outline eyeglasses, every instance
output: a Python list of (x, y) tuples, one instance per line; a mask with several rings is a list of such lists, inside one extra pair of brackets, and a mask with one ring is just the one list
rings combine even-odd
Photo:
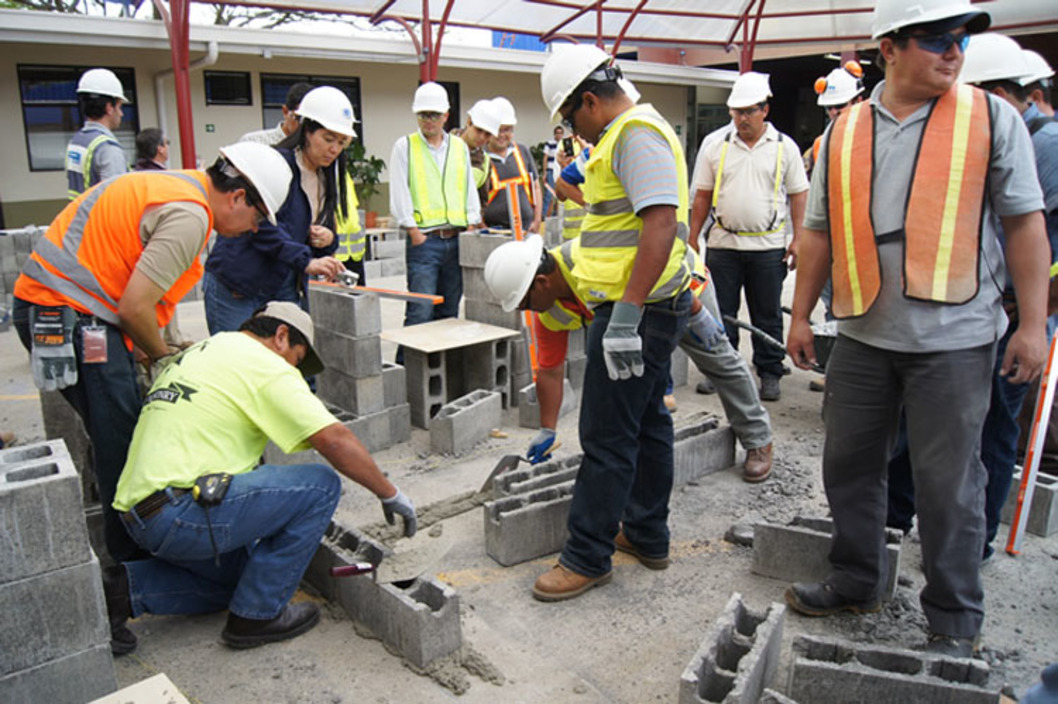
[(970, 33), (965, 31), (960, 34), (954, 34), (950, 32), (934, 34), (921, 34), (903, 35), (914, 40), (920, 49), (939, 55), (946, 53), (953, 45), (958, 45), (960, 52), (965, 53), (970, 40)]
[(435, 112), (418, 112), (418, 118), (425, 121), (435, 121), (440, 119), (443, 115), (443, 113)]
[[(583, 105), (583, 93), (579, 93), (570, 97), (567, 101), (560, 109), (560, 114), (562, 114), (562, 123), (563, 128), (571, 133), (576, 133), (575, 122), (575, 114)], [(571, 107), (566, 111), (563, 109), (568, 105)]]
[(742, 117), (749, 117), (764, 109), (764, 104), (760, 103), (746, 108), (730, 108), (730, 112), (734, 115)]
[(246, 203), (254, 208), (258, 213), (260, 222), (268, 219), (268, 214), (264, 206), (263, 202), (258, 195), (247, 190), (246, 193)]

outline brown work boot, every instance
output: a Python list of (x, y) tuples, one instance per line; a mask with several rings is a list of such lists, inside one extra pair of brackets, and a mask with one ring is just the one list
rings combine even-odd
[(617, 550), (631, 555), (637, 559), (641, 564), (649, 569), (656, 570), (665, 570), (669, 565), (669, 558), (667, 554), (659, 557), (651, 557), (643, 554), (627, 539), (622, 530), (620, 530), (614, 539), (614, 543)]
[(558, 564), (550, 571), (542, 575), (537, 579), (532, 591), (533, 596), (538, 600), (548, 602), (560, 601), (576, 597), (593, 588), (608, 583), (612, 577), (612, 571), (595, 578), (584, 576)]
[(745, 462), (743, 466), (743, 477), (744, 481), (752, 483), (762, 482), (770, 476), (772, 466), (773, 444), (770, 443), (765, 446), (748, 450)]

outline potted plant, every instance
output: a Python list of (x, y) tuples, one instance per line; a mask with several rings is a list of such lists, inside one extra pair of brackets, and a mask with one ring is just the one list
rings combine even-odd
[(363, 227), (368, 228), (376, 227), (377, 212), (370, 209), (370, 199), (379, 192), (380, 173), (386, 166), (382, 159), (372, 155), (368, 155), (364, 146), (361, 141), (354, 141), (347, 150), (348, 170), (354, 182), (358, 199), (365, 212)]

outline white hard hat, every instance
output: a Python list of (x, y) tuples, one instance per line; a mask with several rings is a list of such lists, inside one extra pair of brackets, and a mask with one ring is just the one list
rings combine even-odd
[(500, 113), (492, 100), (479, 100), (466, 112), (474, 126), (494, 136), (498, 135), (502, 122)]
[(492, 99), (492, 102), (500, 117), (500, 125), (517, 125), (516, 111), (512, 103), (505, 97), (499, 96)]
[(428, 112), (446, 113), (451, 109), (447, 92), (440, 84), (435, 82), (427, 82), (419, 86), (414, 95), (412, 109), (413, 113)]
[(544, 246), (543, 239), (538, 235), (530, 235), (523, 240), (507, 242), (494, 250), (487, 259), (484, 272), (485, 282), (494, 297), (499, 300), (502, 309), (506, 312), (515, 310), (528, 291), (539, 267)]
[(1037, 81), (1053, 77), (1055, 72), (1044, 58), (1038, 53), (1032, 50), (1023, 50), (1023, 56), (1027, 66), (1032, 72), (1018, 81), (1022, 86), (1026, 86)]
[(1017, 81), (1031, 72), (1020, 46), (1015, 40), (1005, 35), (996, 33), (987, 33), (971, 37), (966, 51), (964, 62), (958, 79), (960, 83), (976, 84), (1000, 80)]
[(276, 225), (276, 213), (286, 199), (293, 175), (288, 163), (278, 151), (267, 145), (251, 142), (239, 142), (219, 149), (221, 155), (251, 183), (260, 196), (267, 212), (268, 221)]
[(987, 12), (973, 9), (970, 0), (877, 0), (871, 22), (872, 38), (877, 39), (885, 35), (908, 26), (932, 23), (949, 20), (951, 29), (965, 24), (969, 33), (979, 33), (988, 29), (991, 19)]
[(340, 90), (331, 86), (322, 86), (313, 89), (306, 93), (295, 113), (301, 117), (310, 119), (318, 123), (327, 130), (355, 138), (356, 132), (353, 126), (356, 120), (352, 105), (347, 96)]
[(580, 44), (555, 50), (547, 60), (541, 72), (541, 88), (543, 101), (549, 111), (551, 122), (557, 121), (560, 108), (580, 84), (598, 69), (611, 62), (611, 56), (594, 45)]
[(96, 68), (86, 71), (80, 78), (76, 92), (101, 95), (116, 98), (126, 103), (132, 103), (125, 97), (121, 82), (113, 72), (104, 68)]
[(769, 75), (750, 71), (740, 75), (734, 84), (726, 104), (731, 108), (746, 108), (763, 102), (772, 96), (769, 83)]
[(860, 70), (858, 76), (845, 67), (833, 69), (825, 78), (816, 79), (815, 89), (818, 95), (817, 105), (824, 107), (843, 105), (847, 103), (865, 90), (859, 77), (863, 70), (854, 62), (847, 62)]

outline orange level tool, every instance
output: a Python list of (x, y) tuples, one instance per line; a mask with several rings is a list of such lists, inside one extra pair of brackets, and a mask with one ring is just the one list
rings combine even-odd
[(395, 290), (377, 288), (362, 286), (354, 286), (352, 287), (332, 282), (312, 280), (310, 284), (316, 286), (322, 286), (336, 288), (349, 291), (360, 292), (373, 293), (382, 297), (415, 302), (428, 302), (434, 305), (439, 305), (444, 301), (444, 297), (439, 295), (426, 294)]

